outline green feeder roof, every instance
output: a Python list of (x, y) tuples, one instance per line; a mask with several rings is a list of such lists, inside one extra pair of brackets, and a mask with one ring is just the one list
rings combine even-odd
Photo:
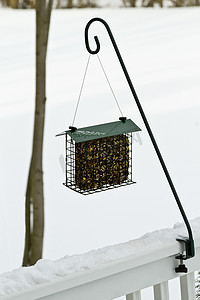
[(130, 119), (128, 119), (124, 121), (119, 121), (102, 124), (76, 129), (75, 131), (69, 130), (56, 135), (57, 136), (68, 134), (76, 143), (88, 141), (97, 139), (102, 138), (118, 135), (126, 133), (133, 132), (141, 131), (141, 129)]

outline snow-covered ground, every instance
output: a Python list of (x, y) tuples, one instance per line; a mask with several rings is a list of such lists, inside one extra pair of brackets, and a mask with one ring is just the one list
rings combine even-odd
[[(86, 252), (95, 249), (132, 240), (148, 232), (162, 228), (170, 227), (178, 221), (183, 222), (180, 214), (162, 171), (111, 44), (107, 34), (102, 24), (92, 24), (91, 34), (98, 35), (101, 43), (100, 56), (118, 100), (125, 116), (129, 117), (143, 130), (140, 134), (142, 143), (136, 140), (134, 146), (133, 164), (134, 178), (137, 184), (89, 196), (82, 196), (62, 186), (65, 177), (58, 159), (64, 154), (64, 139), (55, 138), (55, 134), (67, 129), (71, 124), (88, 56), (84, 43), (84, 28), (90, 18), (98, 16), (104, 18), (110, 25), (134, 85), (138, 94), (189, 219), (194, 219), (200, 215), (200, 192), (199, 188), (200, 170), (200, 86), (199, 82), (200, 74), (200, 7), (176, 9), (94, 9), (53, 11), (49, 40), (47, 67), (47, 103), (44, 154), (45, 211), (46, 220), (45, 225), (44, 258), (54, 260), (64, 256)], [(0, 274), (19, 267), (22, 261), (24, 240), (24, 197), (31, 151), (35, 86), (34, 81), (34, 60), (35, 20), (34, 11), (15, 11), (7, 9), (0, 9), (0, 138), (1, 142), (0, 153)], [(118, 120), (119, 113), (97, 59), (92, 56), (75, 125), (79, 127)]]

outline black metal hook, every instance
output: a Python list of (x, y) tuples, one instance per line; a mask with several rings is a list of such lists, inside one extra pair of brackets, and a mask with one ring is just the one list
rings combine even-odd
[(181, 237), (176, 240), (185, 244), (185, 249), (186, 255), (181, 255), (176, 258), (179, 259), (188, 259), (194, 257), (195, 253), (193, 236), (191, 227), (184, 210), (180, 200), (170, 176), (157, 144), (144, 112), (129, 75), (118, 48), (112, 33), (109, 26), (103, 19), (97, 17), (90, 20), (87, 24), (85, 30), (85, 42), (87, 50), (90, 54), (97, 54), (100, 50), (100, 43), (98, 37), (94, 35), (94, 39), (96, 43), (96, 50), (91, 50), (89, 44), (88, 35), (88, 31), (91, 24), (96, 21), (103, 23), (106, 28), (114, 48), (117, 55), (125, 76), (129, 85), (131, 91), (136, 103), (139, 110), (142, 118), (155, 150), (161, 165), (166, 177), (179, 209), (185, 223), (186, 227), (188, 231), (189, 238)]
[(87, 23), (85, 30), (85, 42), (87, 50), (90, 54), (97, 54), (100, 50), (100, 44), (99, 40), (97, 36), (94, 36), (94, 39), (96, 43), (96, 50), (91, 50), (91, 49), (89, 45), (88, 35), (88, 31), (90, 26), (93, 22), (98, 21), (102, 23), (103, 23), (106, 28), (113, 44), (113, 41), (115, 45), (116, 45), (115, 41), (109, 26), (103, 19), (97, 17), (92, 19)]

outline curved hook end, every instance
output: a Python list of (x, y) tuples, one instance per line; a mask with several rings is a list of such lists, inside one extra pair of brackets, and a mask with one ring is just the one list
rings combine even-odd
[(95, 55), (93, 54), (97, 54), (100, 50), (100, 44), (99, 40), (97, 36), (94, 36), (94, 38), (96, 45), (96, 50), (91, 50), (89, 43), (88, 34), (88, 32), (89, 26), (86, 26), (85, 31), (85, 42), (86, 48), (89, 53)]
[[(100, 44), (99, 40), (97, 36), (94, 37), (94, 39), (96, 43), (96, 50), (91, 50), (90, 45), (89, 47), (88, 32), (89, 28), (92, 23), (96, 21), (100, 22), (105, 26), (113, 44), (114, 48), (118, 50), (115, 41), (109, 26), (104, 20), (98, 17), (91, 19), (87, 24), (85, 28), (85, 42), (87, 50), (90, 54), (97, 54), (100, 50)], [(120, 51), (116, 51), (118, 52)]]
[(109, 33), (110, 31), (108, 24), (102, 19), (97, 17), (92, 19), (91, 19), (87, 24), (85, 28), (85, 42), (87, 50), (90, 54), (97, 54), (100, 50), (100, 44), (99, 40), (97, 36), (94, 36), (94, 38), (96, 45), (96, 50), (91, 50), (90, 45), (89, 47), (88, 31), (90, 26), (93, 22), (98, 21), (104, 24), (108, 31)]

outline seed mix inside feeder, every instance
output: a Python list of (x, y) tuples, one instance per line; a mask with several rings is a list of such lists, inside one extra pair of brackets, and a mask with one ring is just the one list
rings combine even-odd
[(131, 119), (121, 118), (122, 120), (114, 122), (87, 127), (78, 129), (74, 128), (57, 135), (65, 135), (66, 139), (66, 182), (63, 184), (71, 189), (83, 194), (89, 194), (102, 191), (113, 188), (134, 183), (132, 179), (132, 133), (141, 130)]

